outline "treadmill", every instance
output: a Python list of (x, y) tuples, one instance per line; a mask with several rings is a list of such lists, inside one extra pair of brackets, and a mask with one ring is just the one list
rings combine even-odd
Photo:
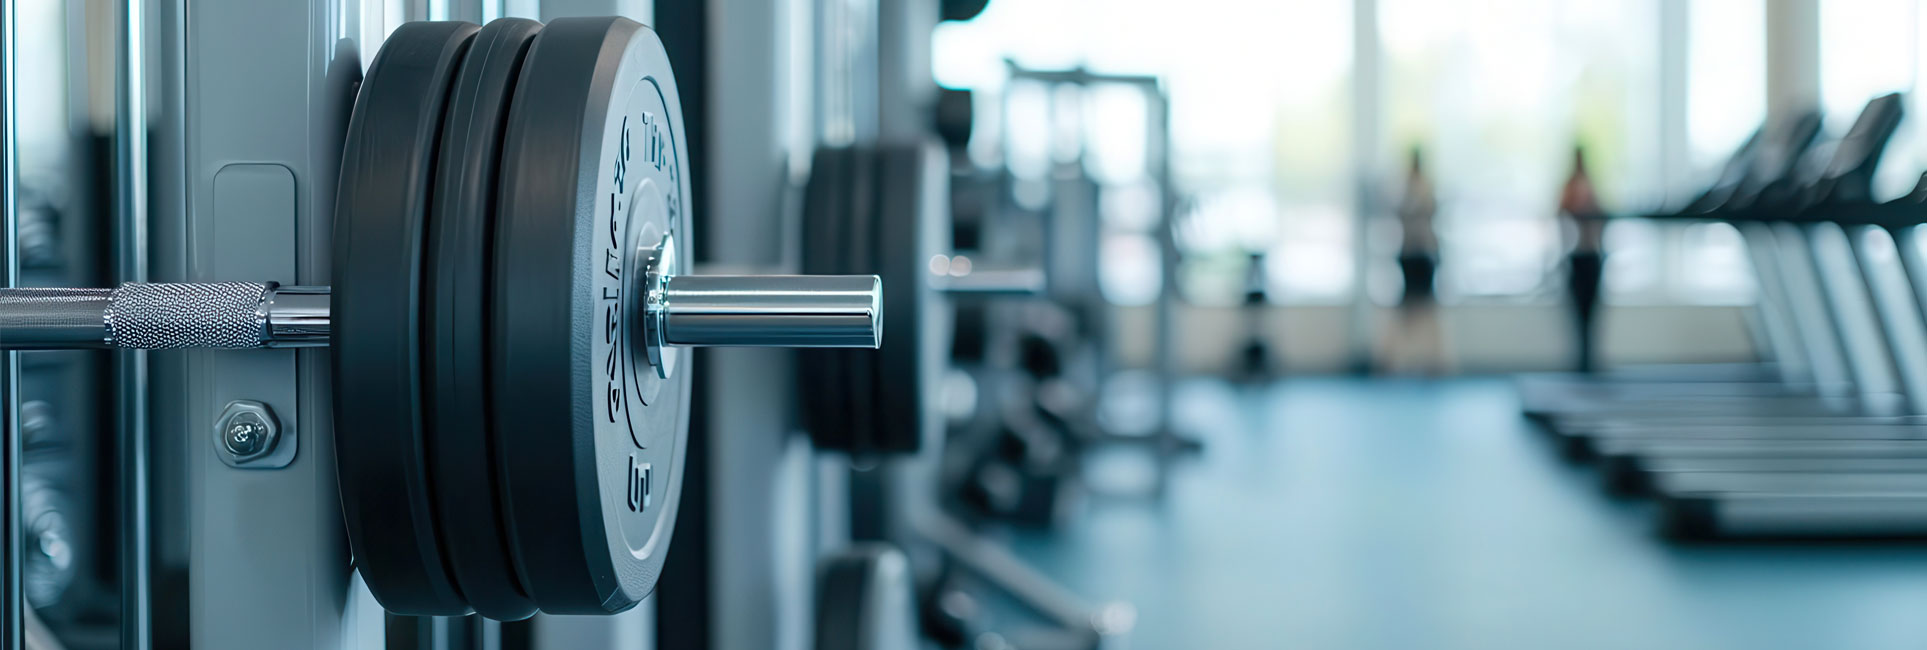
[[(1871, 200), (1871, 173), (1900, 118), (1898, 96), (1885, 96), (1872, 101), (1806, 191), (1789, 192), (1783, 184), (1777, 193), (1801, 197), (1792, 203), (1759, 199), (1707, 215), (1742, 226), (1761, 277), (1763, 310), (1787, 316), (1812, 375), (1813, 398), (1779, 398), (1789, 403), (1824, 404), (1836, 414), (1793, 414), (1806, 407), (1755, 408), (1748, 404), (1771, 396), (1697, 399), (1701, 406), (1622, 411), (1562, 432), (1604, 460), (1607, 484), (1622, 492), (1648, 492), (1658, 497), (1665, 531), (1690, 538), (1927, 536), (1927, 431), (1912, 414), (1927, 411), (1927, 324), (1920, 299), (1927, 277), (1912, 238), (1927, 209), (1927, 176), (1910, 196), (1880, 205)], [(1674, 402), (1620, 399), (1615, 407)]]
[[(1609, 478), (1619, 487), (1649, 491), (1658, 497), (1667, 532), (1691, 538), (1824, 537), (1927, 537), (1927, 441), (1896, 428), (1886, 440), (1872, 440), (1875, 436), (1812, 436), (1763, 446), (1758, 438), (1736, 438), (1728, 445), (1651, 441), (1613, 450), (1607, 464)], [(1827, 212), (1809, 214), (1817, 231), (1831, 228), (1854, 248), (1870, 302), (1876, 307), (1892, 365), (1912, 411), (1927, 411), (1927, 311), (1923, 311), (1922, 290), (1927, 288), (1927, 270), (1916, 246), (1917, 226), (1927, 219), (1927, 178), (1908, 196), (1888, 203), (1847, 202)]]
[[(1566, 373), (1535, 373), (1520, 375), (1515, 382), (1526, 417), (1544, 421), (1561, 414), (1589, 411), (1601, 405), (1645, 400), (1756, 394), (1763, 388), (1782, 389), (1788, 394), (1811, 394), (1808, 365), (1794, 338), (1787, 333), (1783, 314), (1768, 313), (1763, 305), (1753, 317), (1767, 342), (1771, 360), (1759, 363), (1723, 364), (1677, 364), (1616, 369), (1590, 374)], [(1729, 159), (1715, 183), (1682, 208), (1637, 216), (1648, 219), (1698, 221), (1714, 220), (1722, 209), (1756, 203), (1762, 190), (1798, 173), (1797, 163), (1816, 143), (1822, 121), (1819, 111), (1805, 111), (1769, 123), (1756, 130)]]
[(1717, 391), (1682, 382), (1611, 382), (1611, 390), (1596, 390), (1556, 405), (1533, 404), (1535, 418), (1582, 453), (1593, 438), (1658, 435), (1677, 428), (1710, 427), (1720, 430), (1759, 424), (1828, 429), (1847, 425), (1893, 427), (1926, 423), (1902, 393), (1891, 357), (1887, 329), (1879, 320), (1857, 262), (1860, 254), (1838, 227), (1814, 217), (1867, 201), (1872, 174), (1899, 121), (1901, 102), (1896, 94), (1870, 101), (1845, 139), (1830, 152), (1820, 148), (1806, 157), (1826, 162), (1804, 166), (1806, 183), (1781, 179), (1764, 184), (1752, 193), (1738, 194), (1714, 211), (1684, 213), (1670, 218), (1716, 219), (1735, 224), (1744, 235), (1761, 287), (1759, 311), (1781, 381), (1715, 384)]

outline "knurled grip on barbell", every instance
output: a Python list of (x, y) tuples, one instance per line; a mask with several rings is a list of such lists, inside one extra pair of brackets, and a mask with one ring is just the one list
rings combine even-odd
[(274, 311), (278, 302), (285, 313), (292, 302), (282, 295), (320, 296), (325, 316), (326, 289), (299, 287), (280, 287), (272, 283), (224, 282), (216, 283), (127, 283), (112, 289), (52, 289), (28, 288), (0, 290), (0, 349), (120, 348), (125, 349), (243, 349), (303, 344), (275, 327)]
[(131, 349), (175, 349), (179, 348), (240, 349), (260, 347), (268, 338), (265, 302), (273, 288), (268, 283), (131, 283), (120, 285), (112, 291), (103, 316), (107, 343), (115, 347)]

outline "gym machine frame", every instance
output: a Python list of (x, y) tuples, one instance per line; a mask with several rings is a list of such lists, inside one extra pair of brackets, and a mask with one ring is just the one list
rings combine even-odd
[[(1173, 456), (1202, 449), (1201, 440), (1178, 433), (1174, 418), (1178, 366), (1177, 313), (1181, 302), (1178, 269), (1182, 261), (1174, 231), (1178, 200), (1172, 175), (1169, 97), (1157, 76), (1092, 72), (1084, 67), (1062, 70), (1027, 69), (1013, 60), (1005, 60), (1010, 82), (1032, 82), (1050, 89), (1060, 86), (1090, 87), (1113, 86), (1136, 90), (1144, 97), (1146, 112), (1147, 177), (1158, 187), (1158, 218), (1152, 226), (1159, 250), (1161, 288), (1153, 305), (1154, 315), (1152, 372), (1157, 378), (1157, 418), (1149, 435), (1126, 435), (1100, 430), (1092, 433), (1097, 441), (1139, 443), (1149, 446), (1159, 467), (1150, 493), (1161, 498), (1168, 489)], [(1090, 249), (1087, 286), (1090, 300), (1103, 302), (1098, 290), (1098, 247), (1102, 225), (1095, 203), (1089, 215), (1077, 215), (1088, 220)], [(1065, 235), (1064, 215), (1053, 209), (1046, 230), (1046, 263), (1053, 281), (1070, 274), (1060, 273), (1061, 262), (1053, 259), (1064, 246), (1055, 240)], [(1010, 103), (1006, 94), (1001, 121), (1007, 125), (1012, 123)], [(1063, 295), (1053, 286), (1052, 293)]]
[[(144, 648), (151, 644), (147, 511), (147, 358), (138, 349), (306, 349), (325, 345), (335, 330), (328, 287), (280, 282), (325, 277), (340, 127), (348, 120), (346, 106), (309, 97), (351, 97), (360, 66), (354, 41), (315, 32), (354, 32), (361, 17), (342, 12), (344, 24), (314, 25), (337, 15), (244, 0), (208, 0), (190, 17), (175, 3), (173, 41), (162, 48), (180, 62), (162, 72), (174, 122), (154, 129), (177, 138), (159, 173), (187, 188), (182, 196), (161, 197), (165, 221), (178, 218), (184, 240), (157, 242), (164, 255), (182, 243), (188, 260), (157, 260), (196, 282), (147, 283), (147, 131), (143, 2), (127, 4), (120, 25), (116, 184), (119, 202), (116, 258), (122, 283), (114, 289), (17, 289), (14, 193), (13, 2), (6, 3), (6, 163), (5, 286), (0, 288), (0, 401), (7, 408), (4, 432), (6, 552), (6, 646), (20, 640), (17, 416), (12, 349), (117, 348), (124, 484), (122, 648)], [(283, 470), (275, 473), (237, 472), (202, 460), (200, 435), (158, 436), (188, 445), (190, 521), (190, 591), (214, 600), (188, 608), (197, 645), (259, 647), (262, 638), (301, 639), (321, 647), (351, 642), (375, 627), (354, 617), (380, 614), (353, 580), (327, 559), (346, 556), (338, 537), (340, 507), (328, 485), (333, 464), (322, 357), (298, 350), (166, 360), (186, 381), (154, 387), (182, 392), (180, 421), (203, 422), (205, 405), (237, 401), (198, 394), (221, 386), (278, 405), (289, 460), (253, 466), (223, 457), (232, 468)], [(875, 277), (681, 275), (673, 237), (664, 236), (657, 247), (636, 250), (641, 281), (627, 284), (644, 296), (634, 327), (658, 373), (674, 368), (671, 346), (876, 347), (880, 331), (881, 295)], [(229, 129), (274, 116), (274, 135)], [(208, 175), (208, 160), (268, 160), (262, 163), (227, 163)], [(257, 74), (278, 65), (301, 72), (276, 78)], [(240, 194), (214, 188), (233, 171)], [(222, 534), (200, 534), (206, 520), (218, 523)], [(289, 468), (296, 450), (311, 461)], [(205, 281), (233, 277), (259, 278), (258, 282)]]
[[(0, 648), (11, 649), (24, 647), (20, 514), (20, 482), (22, 442), (17, 409), (19, 373), (16, 353), (0, 350)], [(18, 285), (19, 263), (17, 258), (16, 131), (16, 12), (15, 0), (0, 0), (0, 289)]]

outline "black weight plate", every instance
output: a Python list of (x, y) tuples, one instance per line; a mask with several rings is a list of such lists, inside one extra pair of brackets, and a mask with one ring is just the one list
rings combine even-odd
[[(811, 275), (821, 274), (831, 256), (818, 247), (829, 241), (823, 230), (824, 217), (833, 207), (830, 177), (834, 175), (837, 159), (835, 150), (820, 148), (813, 152), (809, 176), (802, 189), (802, 205), (800, 219), (802, 247), (799, 272)], [(797, 362), (796, 374), (802, 424), (815, 443), (822, 434), (820, 423), (821, 413), (826, 410), (820, 402), (828, 393), (822, 385), (828, 375), (819, 356), (808, 349), (796, 350)]]
[[(838, 151), (844, 169), (839, 184), (831, 189), (839, 196), (838, 210), (831, 214), (828, 231), (830, 239), (824, 250), (832, 251), (825, 274), (848, 274), (860, 267), (852, 263), (851, 243), (857, 228), (857, 214), (867, 205), (863, 190), (864, 180), (871, 171), (865, 164), (866, 159), (857, 147), (843, 147)], [(851, 387), (855, 351), (842, 349), (820, 350), (830, 374), (823, 386), (830, 393), (828, 402), (834, 406), (833, 419), (826, 426), (835, 440), (823, 448), (846, 451), (854, 449), (860, 439), (857, 424), (858, 415), (864, 407)]]
[(534, 40), (517, 84), (504, 139), (490, 306), (490, 414), (495, 431), (507, 536), (519, 578), (541, 611), (557, 614), (600, 614), (627, 610), (650, 593), (660, 573), (676, 517), (692, 364), (685, 360), (668, 380), (658, 379), (634, 329), (642, 276), (634, 252), (671, 234), (678, 240), (682, 268), (688, 268), (692, 243), (687, 156), (679, 98), (664, 49), (654, 33), (623, 18), (564, 18), (550, 22)]
[[(811, 275), (843, 273), (851, 198), (852, 152), (847, 148), (824, 148), (814, 152), (810, 178), (805, 187), (803, 223), (805, 247), (802, 272)], [(842, 388), (845, 351), (824, 349), (798, 349), (798, 370), (805, 425), (816, 447), (827, 449), (849, 449), (850, 404), (848, 391)]]
[(887, 544), (871, 543), (835, 552), (819, 562), (815, 610), (814, 647), (848, 650), (881, 650), (918, 647), (915, 579), (908, 561), (902, 552)]
[(875, 391), (877, 436), (868, 441), (877, 450), (894, 453), (913, 453), (922, 447), (925, 438), (942, 429), (942, 415), (936, 404), (936, 394), (947, 365), (953, 320), (948, 301), (927, 282), (931, 257), (949, 251), (948, 170), (943, 154), (934, 147), (913, 143), (885, 145), (879, 152), (879, 257), (874, 273), (886, 279), (884, 301), (893, 307), (891, 317), (884, 322), (883, 348), (873, 352), (879, 379)]
[[(845, 262), (838, 273), (849, 275), (877, 275), (876, 255), (881, 173), (878, 168), (881, 161), (875, 148), (860, 146), (852, 149), (853, 183), (851, 190), (853, 198), (844, 235)], [(873, 442), (877, 435), (875, 412), (878, 405), (876, 362), (880, 350), (837, 350), (843, 370), (843, 387), (850, 405), (848, 428), (849, 446), (844, 450), (856, 455), (867, 455), (878, 450)]]
[(517, 582), (502, 531), (492, 427), (482, 406), (487, 401), (486, 283), (495, 214), (501, 144), (513, 90), (529, 46), (542, 25), (530, 20), (509, 18), (493, 21), (477, 33), (459, 71), (445, 112), (424, 273), (424, 396), (434, 502), (451, 572), (470, 605), (482, 616), (499, 620), (519, 620), (533, 615), (537, 608)]
[(941, 0), (940, 5), (940, 18), (945, 21), (965, 21), (973, 19), (982, 13), (987, 7), (991, 0)]
[(462, 615), (471, 611), (447, 571), (447, 559), (438, 536), (425, 463), (430, 442), (424, 436), (421, 394), (421, 281), (426, 220), (444, 108), (453, 79), (477, 26), (459, 22), (412, 22), (396, 28), (378, 54), (363, 81), (348, 128), (335, 212), (331, 346), (338, 473), (346, 523), (355, 560), (375, 597), (387, 610), (407, 615)]
[(940, 90), (933, 112), (933, 120), (936, 132), (947, 147), (955, 151), (962, 151), (967, 148), (975, 122), (974, 107), (974, 95), (971, 90), (947, 89)]
[(805, 185), (803, 223), (805, 248), (802, 257), (802, 272), (806, 274), (833, 274), (841, 260), (837, 236), (838, 221), (847, 209), (848, 194), (849, 152), (847, 148), (818, 148), (813, 154), (809, 180)]

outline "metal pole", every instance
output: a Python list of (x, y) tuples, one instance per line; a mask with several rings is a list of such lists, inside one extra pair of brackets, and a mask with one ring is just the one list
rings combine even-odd
[[(115, 353), (116, 410), (121, 511), (120, 543), (121, 555), (121, 649), (146, 650), (151, 646), (151, 612), (149, 598), (149, 445), (147, 425), (147, 360), (143, 351), (127, 350)], [(116, 241), (117, 279), (121, 282), (145, 282), (147, 278), (148, 225), (147, 220), (147, 124), (145, 70), (145, 0), (127, 0), (119, 20), (116, 98)]]
[(1766, 98), (1769, 117), (1782, 117), (1819, 107), (1821, 98), (1819, 27), (1820, 0), (1767, 0), (1766, 5)]
[(114, 289), (62, 288), (0, 289), (0, 349), (23, 350), (48, 349), (237, 349), (318, 347), (327, 345), (331, 323), (331, 296), (327, 287), (278, 286), (271, 283), (128, 283)]
[[(24, 647), (23, 615), (25, 606), (21, 586), (20, 458), (22, 447), (17, 408), (17, 387), (19, 382), (17, 353), (0, 350), (0, 650), (15, 650)], [(12, 0), (0, 0), (0, 287), (15, 287), (18, 282), (16, 176), (16, 110), (17, 102), (15, 64), (17, 40), (15, 36), (16, 6)]]
[[(239, 282), (203, 283), (132, 283), (112, 289), (66, 288), (0, 288), (0, 350), (69, 349), (238, 349), (318, 347), (327, 345), (332, 324), (330, 288)], [(878, 347), (882, 329), (882, 286), (877, 276), (685, 276), (670, 276), (652, 291), (645, 332), (654, 345), (752, 347)]]
[(1379, 0), (1354, 0), (1352, 21), (1353, 58), (1351, 146), (1352, 218), (1350, 247), (1352, 276), (1347, 307), (1347, 363), (1356, 371), (1366, 371), (1374, 365), (1375, 309), (1368, 294), (1368, 277), (1374, 252), (1369, 235), (1372, 221), (1380, 217), (1381, 194), (1378, 182), (1385, 134), (1382, 51), (1379, 29)]
[(105, 347), (103, 316), (111, 306), (111, 289), (0, 289), (0, 335), (6, 339), (0, 342), (0, 349), (12, 350)]
[(1154, 179), (1160, 190), (1160, 217), (1157, 223), (1157, 234), (1161, 260), (1161, 288), (1155, 306), (1155, 366), (1158, 382), (1157, 448), (1154, 453), (1158, 464), (1156, 495), (1163, 498), (1168, 492), (1173, 456), (1191, 447), (1194, 441), (1178, 434), (1175, 413), (1179, 363), (1178, 311), (1182, 303), (1180, 280), (1181, 252), (1177, 245), (1175, 232), (1178, 202), (1172, 171), (1169, 97), (1162, 85), (1154, 84), (1147, 89), (1147, 100), (1152, 112), (1149, 135), (1150, 147), (1155, 149)]
[(875, 348), (880, 344), (882, 310), (880, 281), (874, 276), (676, 276), (667, 281), (661, 308), (665, 345), (752, 347), (850, 347)]

